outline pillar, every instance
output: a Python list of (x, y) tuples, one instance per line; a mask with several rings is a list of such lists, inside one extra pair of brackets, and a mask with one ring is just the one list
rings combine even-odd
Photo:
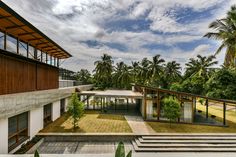
[(226, 103), (224, 101), (223, 106), (223, 125), (226, 125)]
[(208, 103), (208, 99), (207, 98), (205, 103), (206, 107), (206, 118), (208, 118), (208, 107), (209, 107)]

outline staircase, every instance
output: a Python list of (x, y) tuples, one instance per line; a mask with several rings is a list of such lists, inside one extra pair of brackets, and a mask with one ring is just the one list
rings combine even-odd
[(213, 135), (200, 135), (188, 134), (190, 135), (184, 134), (175, 134), (173, 135), (170, 134), (166, 135), (146, 135), (135, 138), (132, 142), (135, 151), (138, 152), (236, 152), (236, 134), (234, 135), (230, 135), (224, 134), (218, 135), (211, 134)]

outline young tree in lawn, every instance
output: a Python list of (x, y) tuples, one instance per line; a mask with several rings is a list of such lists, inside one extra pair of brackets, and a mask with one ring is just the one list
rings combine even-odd
[(171, 128), (171, 123), (176, 120), (176, 119), (180, 117), (180, 104), (178, 100), (176, 98), (172, 97), (167, 97), (169, 98), (165, 98), (163, 102), (164, 104), (164, 116), (170, 120), (170, 126)]
[(78, 124), (77, 126), (79, 118), (81, 118), (83, 116), (84, 112), (84, 103), (80, 101), (77, 95), (77, 93), (73, 93), (70, 99), (68, 106), (68, 113), (72, 116), (73, 122), (74, 131), (78, 126)]

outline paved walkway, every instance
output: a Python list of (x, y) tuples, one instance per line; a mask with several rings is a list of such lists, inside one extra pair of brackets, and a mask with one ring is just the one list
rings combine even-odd
[(147, 125), (141, 116), (135, 116), (125, 115), (125, 117), (132, 130), (134, 134), (152, 134), (156, 133), (151, 127)]
[[(43, 142), (38, 149), (39, 153), (42, 154), (107, 154), (109, 153), (114, 154), (117, 146), (118, 144), (118, 142)], [(125, 142), (124, 141), (126, 153), (127, 152), (131, 150), (134, 152), (131, 142)]]

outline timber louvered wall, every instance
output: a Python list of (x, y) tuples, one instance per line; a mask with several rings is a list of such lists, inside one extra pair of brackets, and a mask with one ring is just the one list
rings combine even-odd
[(26, 58), (20, 57), (18, 58), (10, 56), (5, 55), (0, 53), (0, 95), (7, 94), (15, 93), (32, 91), (39, 90), (54, 89), (58, 88), (58, 78), (59, 72), (58, 68), (46, 65), (46, 64), (39, 63), (32, 60), (27, 60)]

